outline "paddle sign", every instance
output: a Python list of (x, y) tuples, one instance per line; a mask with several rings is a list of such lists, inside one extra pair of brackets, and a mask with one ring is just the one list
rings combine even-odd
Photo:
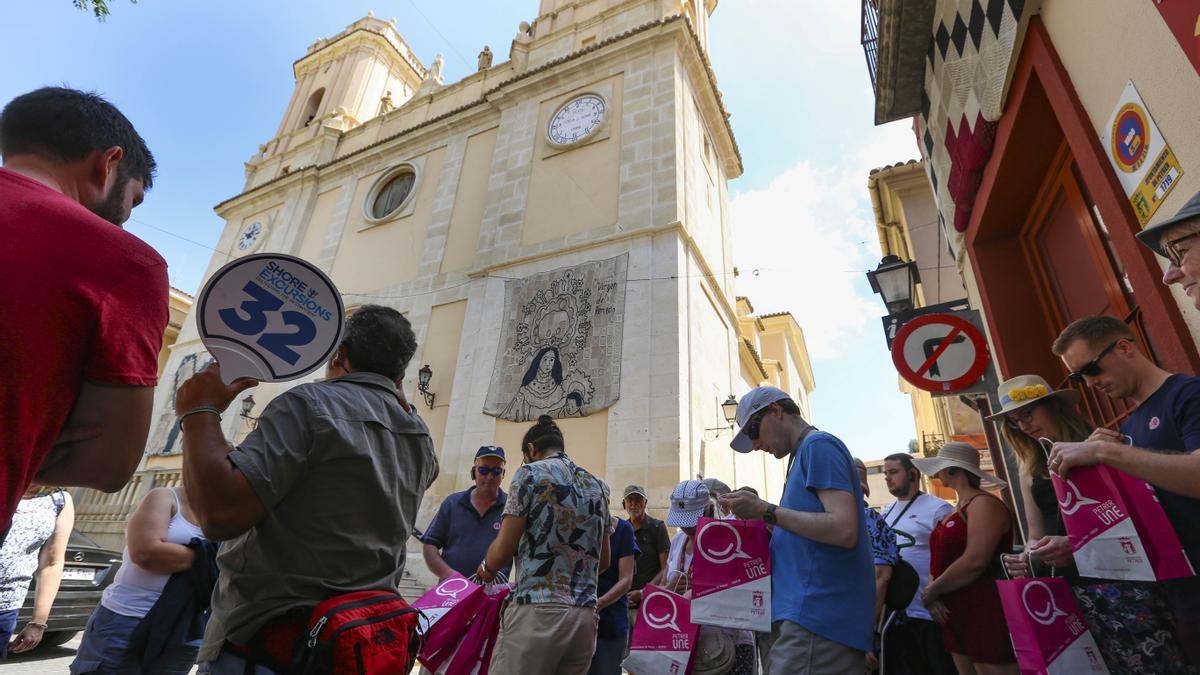
[(893, 362), (901, 376), (916, 387), (930, 392), (951, 393), (968, 387), (984, 376), (988, 363), (988, 351), (986, 341), (981, 332), (967, 320), (951, 314), (925, 314), (904, 324), (897, 333), (892, 345)]
[(246, 256), (224, 266), (213, 275), (202, 290), (197, 302), (197, 317), (202, 342), (221, 366), (222, 379), (228, 384), (241, 377), (249, 377), (265, 382), (280, 382), (298, 378), (323, 365), (331, 356), (340, 342), (345, 313), (340, 294), (330, 279), (318, 268), (297, 257), (270, 253)]

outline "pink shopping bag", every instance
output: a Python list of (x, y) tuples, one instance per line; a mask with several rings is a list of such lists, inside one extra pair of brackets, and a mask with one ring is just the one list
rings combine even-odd
[(653, 585), (644, 587), (643, 596), (632, 635), (629, 654), (622, 663), (623, 668), (638, 675), (684, 675), (688, 672), (699, 629), (690, 619), (690, 602), (684, 597)]
[(1066, 529), (1068, 533), (1077, 567), (1081, 575), (1095, 578), (1150, 581), (1187, 577), (1195, 574), (1177, 535), (1150, 485), (1123, 472), (1103, 465), (1074, 468), (1067, 479), (1051, 474)]
[(725, 520), (700, 518), (696, 531), (691, 608), (691, 620), (697, 624), (766, 632), (771, 630), (771, 581), (769, 536), (766, 524), (761, 521)]
[(487, 588), (482, 602), (478, 607), (467, 631), (443, 670), (438, 670), (439, 675), (487, 675), (500, 626), (500, 618), (504, 600), (509, 595), (511, 588), (505, 585)]
[(483, 587), (458, 574), (453, 574), (428, 591), (411, 605), (423, 611), (427, 621), (422, 622), (423, 644), (417, 658), (430, 670), (435, 670), (451, 655), (451, 651), (463, 637), (478, 608), (486, 597)]
[(1065, 581), (1060, 578), (1036, 578), (996, 582), (1017, 660), (1021, 673), (1041, 675), (1089, 673), (1108, 673), (1095, 641), (1084, 622), (1073, 595)]

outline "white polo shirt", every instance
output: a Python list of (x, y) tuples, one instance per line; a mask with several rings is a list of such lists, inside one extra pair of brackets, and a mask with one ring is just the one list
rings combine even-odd
[(931, 556), (930, 557), (929, 539), (931, 532), (942, 519), (952, 512), (954, 507), (946, 501), (927, 493), (919, 493), (914, 500), (898, 500), (883, 511), (883, 518), (895, 532), (900, 556), (916, 570), (920, 579), (919, 587), (906, 613), (908, 617), (926, 620), (933, 620), (921, 601), (921, 594), (928, 582)]

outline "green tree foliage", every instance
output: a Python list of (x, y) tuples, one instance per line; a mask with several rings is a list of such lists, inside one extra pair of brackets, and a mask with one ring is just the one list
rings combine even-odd
[[(97, 20), (102, 22), (109, 16), (110, 12), (108, 0), (72, 0), (75, 7), (84, 11), (91, 11)], [(131, 4), (136, 4), (137, 0), (130, 0)]]

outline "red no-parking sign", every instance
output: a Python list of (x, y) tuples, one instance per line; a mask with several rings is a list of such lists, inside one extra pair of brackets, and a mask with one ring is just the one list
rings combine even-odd
[(969, 387), (983, 376), (987, 368), (989, 355), (986, 340), (980, 331), (967, 320), (950, 314), (926, 314), (906, 323), (898, 330), (892, 345), (893, 362), (899, 373), (906, 381), (923, 390), (940, 393), (954, 392)]

